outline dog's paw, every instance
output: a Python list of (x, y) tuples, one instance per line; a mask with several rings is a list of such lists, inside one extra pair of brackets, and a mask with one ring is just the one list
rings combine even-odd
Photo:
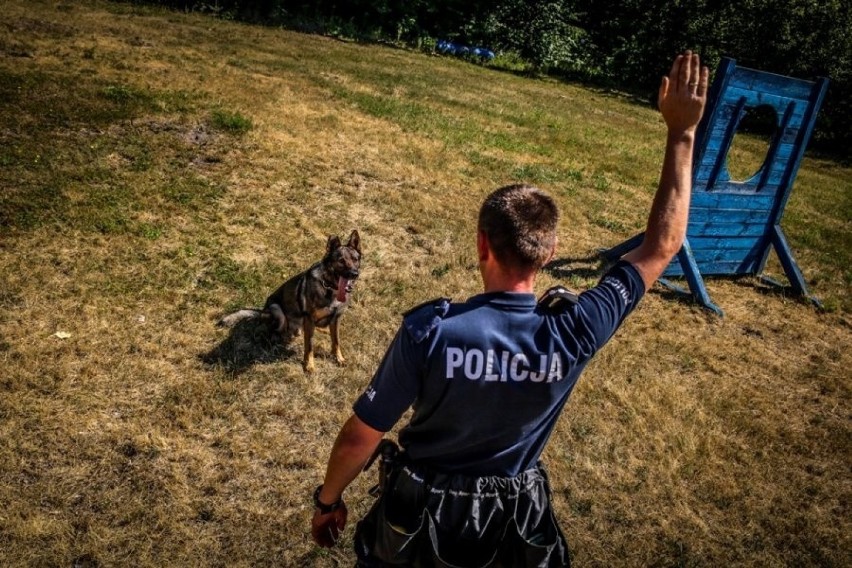
[(313, 357), (310, 358), (303, 361), (303, 366), (304, 372), (309, 374), (314, 372), (315, 370), (315, 365)]

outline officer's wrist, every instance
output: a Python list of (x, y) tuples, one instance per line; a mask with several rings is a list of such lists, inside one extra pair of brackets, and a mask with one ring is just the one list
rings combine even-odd
[(343, 500), (342, 495), (337, 497), (336, 499), (329, 499), (327, 495), (324, 494), (324, 486), (320, 485), (315, 490), (313, 496), (314, 505), (323, 514), (328, 514), (337, 510), (343, 505)]

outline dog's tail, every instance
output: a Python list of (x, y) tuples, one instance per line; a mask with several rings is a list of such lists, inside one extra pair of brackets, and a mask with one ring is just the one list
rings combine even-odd
[(263, 314), (262, 310), (254, 309), (243, 309), (224, 316), (218, 321), (217, 326), (222, 327), (232, 327), (241, 321), (249, 319), (254, 319), (261, 318)]

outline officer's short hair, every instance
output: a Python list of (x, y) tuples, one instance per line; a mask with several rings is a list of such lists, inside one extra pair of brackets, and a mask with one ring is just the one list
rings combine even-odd
[(524, 184), (514, 184), (497, 189), (486, 198), (481, 207), (478, 222), (478, 229), (486, 234), (492, 250), (502, 264), (518, 268), (538, 270), (547, 262), (556, 242), (556, 229), (559, 213), (556, 205), (551, 197), (536, 187)]

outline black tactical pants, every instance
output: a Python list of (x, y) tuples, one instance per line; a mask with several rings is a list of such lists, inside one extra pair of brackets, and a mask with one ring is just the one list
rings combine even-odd
[(367, 515), (356, 527), (355, 546), (359, 566), (366, 568), (386, 566), (490, 568), (557, 567), (569, 566), (569, 554), (566, 542), (553, 516), (550, 505), (550, 490), (545, 470), (540, 466), (513, 477), (472, 477), (434, 473), (413, 464), (396, 465), (390, 473), (381, 496)]

